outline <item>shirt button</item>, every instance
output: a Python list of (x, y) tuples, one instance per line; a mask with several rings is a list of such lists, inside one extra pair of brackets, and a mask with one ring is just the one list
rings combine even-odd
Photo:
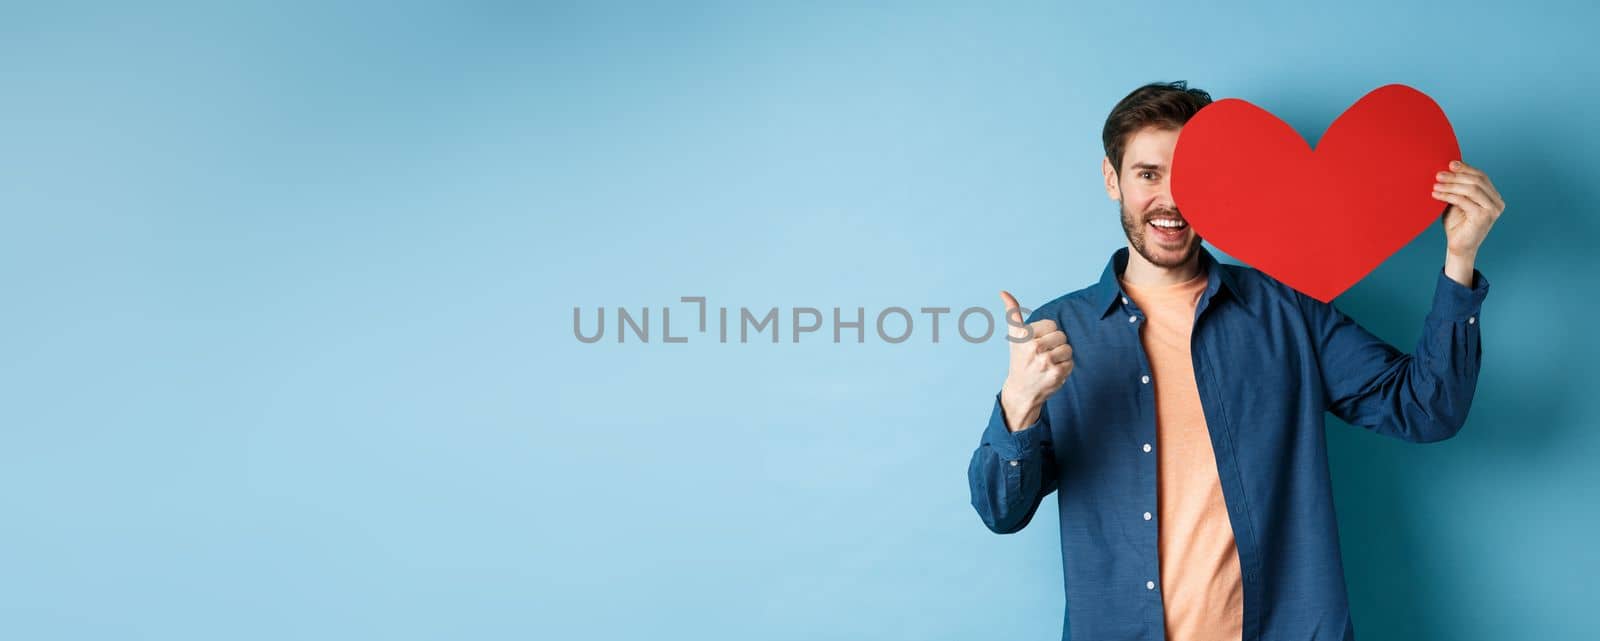
[(1016, 460), (1010, 460), (1009, 463), (1010, 466), (1018, 466), (1019, 464), (1020, 463)]
[(1153, 590), (1156, 584), (1152, 581), (1147, 581), (1146, 586), (1148, 591), (1149, 590)]
[(1469, 325), (1470, 324), (1474, 324), (1475, 322), (1475, 316), (1468, 318)]
[(1147, 443), (1143, 445), (1143, 451), (1147, 453), (1152, 451), (1152, 445), (1148, 443)]
[(1129, 303), (1129, 299), (1125, 296), (1123, 298), (1122, 296), (1122, 301), (1125, 305)]
[(1152, 520), (1152, 514), (1149, 512), (1144, 512), (1143, 517), (1146, 521)]
[(1141, 382), (1144, 384), (1148, 384), (1150, 379), (1149, 375), (1145, 375), (1141, 377)]
[(1135, 316), (1129, 316), (1129, 319), (1128, 319), (1130, 323), (1133, 323), (1137, 321), (1137, 317)]

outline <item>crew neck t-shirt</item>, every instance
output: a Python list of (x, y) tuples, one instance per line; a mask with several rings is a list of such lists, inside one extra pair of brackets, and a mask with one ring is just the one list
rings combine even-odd
[(1197, 306), (1209, 282), (1204, 273), (1186, 282), (1166, 285), (1135, 285), (1122, 281), (1123, 290), (1147, 318), (1140, 335), (1150, 366), (1155, 393), (1158, 459), (1157, 510), (1142, 517), (1156, 520), (1167, 641), (1224, 641), (1242, 638), (1243, 608), (1241, 569), (1233, 531), (1220, 483), (1218, 469), (1196, 383), (1189, 343)]

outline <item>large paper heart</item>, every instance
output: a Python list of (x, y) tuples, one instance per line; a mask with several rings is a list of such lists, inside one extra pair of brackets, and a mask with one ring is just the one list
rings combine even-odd
[(1441, 108), (1424, 93), (1396, 83), (1369, 92), (1336, 119), (1313, 150), (1289, 125), (1257, 106), (1239, 99), (1223, 99), (1205, 107), (1183, 126), (1174, 153), (1171, 175), (1173, 200), (1194, 231), (1217, 248), (1309, 296), (1326, 303), (1349, 288), (1435, 222), (1447, 204), (1430, 197), (1436, 174), (1461, 156), (1453, 130)]

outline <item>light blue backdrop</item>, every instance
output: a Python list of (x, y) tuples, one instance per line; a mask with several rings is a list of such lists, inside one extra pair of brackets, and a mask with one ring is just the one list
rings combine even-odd
[[(1597, 127), (1596, 10), (1583, 4), (1422, 7), (1389, 1), (1306, 6), (1119, 3), (1005, 8), (916, 3), (891, 8), (483, 3), (215, 3), (154, 7), (5, 3), (0, 11), (0, 349), (0, 639), (1056, 639), (1064, 602), (1053, 501), (1017, 536), (991, 535), (969, 507), (965, 468), (1005, 369), (1004, 344), (930, 343), (923, 327), (905, 344), (830, 342), (723, 344), (695, 335), (688, 295), (733, 308), (995, 306), (1002, 286), (1033, 306), (1092, 281), (1123, 237), (1099, 184), (1099, 128), (1112, 103), (1141, 82), (1177, 79), (1268, 107), (1313, 139), (1348, 104), (1377, 85), (1402, 81), (1429, 92), (1451, 116), (1467, 159), (1488, 171), (1510, 204), (1479, 261), (1493, 288), (1483, 311), (1484, 369), (1470, 423), (1456, 440), (1412, 446), (1329, 421), (1337, 501), (1356, 626), (1362, 639), (1571, 639), (1593, 635), (1600, 409), (1594, 402)], [(1338, 301), (1345, 310), (1404, 349), (1417, 338), (1444, 244), (1434, 228)], [(572, 307), (673, 307), (682, 344), (639, 343), (581, 343), (572, 336)], [(1306, 176), (1306, 199), (1336, 187)]]

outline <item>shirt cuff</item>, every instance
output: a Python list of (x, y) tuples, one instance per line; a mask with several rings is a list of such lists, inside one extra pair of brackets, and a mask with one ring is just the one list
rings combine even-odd
[(1048, 429), (1045, 418), (1045, 413), (1042, 408), (1039, 418), (1024, 429), (1014, 432), (1007, 428), (999, 393), (996, 393), (994, 408), (983, 438), (984, 444), (989, 445), (1003, 460), (1013, 460), (1026, 458), (1038, 452), (1040, 442), (1047, 438)]
[(1474, 269), (1473, 274), (1472, 287), (1465, 286), (1450, 278), (1441, 267), (1438, 277), (1431, 315), (1439, 319), (1452, 322), (1460, 321), (1475, 322), (1488, 289), (1489, 283), (1479, 270)]

